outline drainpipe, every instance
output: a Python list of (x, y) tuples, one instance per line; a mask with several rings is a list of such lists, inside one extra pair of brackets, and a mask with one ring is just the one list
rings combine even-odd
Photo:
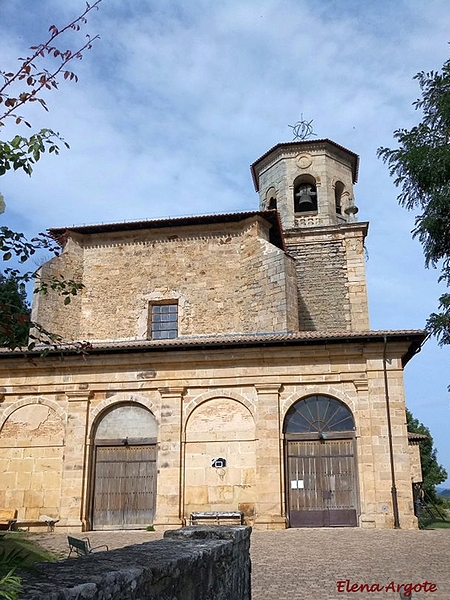
[(185, 433), (184, 429), (185, 425), (183, 421), (183, 394), (181, 394), (180, 405), (180, 459), (179, 482), (178, 481), (179, 486), (178, 509), (180, 522), (184, 525), (185, 524), (184, 517), (184, 497), (185, 475)]
[(278, 446), (279, 458), (279, 483), (280, 497), (281, 517), (286, 517), (286, 494), (284, 482), (286, 481), (286, 475), (284, 471), (284, 454), (283, 450), (284, 446), (284, 438), (282, 425), (281, 420), (280, 392), (281, 386), (278, 391), (277, 406), (278, 428), (278, 432), (279, 442)]
[(389, 451), (390, 458), (391, 480), (391, 492), (393, 508), (394, 524), (394, 529), (399, 529), (400, 527), (398, 504), (397, 492), (395, 476), (393, 445), (391, 421), (390, 405), (389, 392), (387, 370), (387, 361), (386, 357), (387, 345), (387, 337), (384, 335), (383, 365), (386, 407), (388, 431)]

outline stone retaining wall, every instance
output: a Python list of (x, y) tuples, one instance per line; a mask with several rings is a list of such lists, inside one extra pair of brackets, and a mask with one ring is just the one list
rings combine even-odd
[(23, 585), (22, 600), (200, 600), (251, 600), (250, 570), (251, 566), (249, 553), (251, 527), (208, 526), (204, 527), (191, 527), (165, 532), (165, 539), (106, 552), (99, 552), (86, 557), (64, 560), (57, 563), (43, 563), (38, 565), (36, 574), (23, 574)]

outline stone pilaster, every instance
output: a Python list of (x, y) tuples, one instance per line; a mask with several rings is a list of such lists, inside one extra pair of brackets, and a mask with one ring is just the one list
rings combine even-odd
[(86, 528), (82, 514), (85, 503), (85, 483), (87, 479), (87, 450), (86, 446), (88, 413), (91, 394), (89, 390), (66, 391), (68, 403), (64, 455), (62, 473), (60, 512), (60, 525), (75, 529), (83, 530)]
[(281, 445), (281, 426), (279, 410), (279, 400), (280, 384), (257, 384), (255, 387), (258, 395), (256, 429), (256, 486), (258, 491), (255, 522), (254, 526), (258, 529), (285, 529), (286, 521), (284, 513), (283, 486), (283, 459)]
[(158, 442), (158, 455), (157, 462), (158, 468), (156, 513), (154, 523), (156, 527), (164, 529), (179, 527), (182, 523), (182, 490), (181, 479), (182, 467), (181, 438), (183, 429), (182, 418), (182, 404), (185, 387), (171, 387), (169, 388), (159, 388), (161, 399), (161, 421), (159, 425)]
[(377, 508), (376, 488), (375, 481), (376, 459), (373, 448), (373, 424), (371, 404), (369, 398), (369, 386), (366, 378), (352, 380), (357, 393), (357, 432), (356, 447), (358, 471), (359, 494), (360, 510), (359, 525), (363, 528), (376, 528), (376, 523), (375, 515)]

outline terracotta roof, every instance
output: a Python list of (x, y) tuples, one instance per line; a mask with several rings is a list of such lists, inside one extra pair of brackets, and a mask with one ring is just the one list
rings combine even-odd
[(250, 167), (255, 188), (258, 193), (259, 189), (259, 184), (256, 172), (257, 165), (272, 153), (277, 150), (286, 149), (290, 147), (298, 149), (300, 151), (303, 147), (305, 150), (313, 145), (328, 144), (339, 150), (348, 154), (352, 163), (353, 179), (353, 183), (356, 183), (358, 178), (359, 164), (359, 156), (353, 152), (331, 140), (326, 138), (323, 139), (309, 140), (295, 142), (295, 141), (290, 142), (278, 143), (270, 149), (254, 162)]
[[(382, 330), (380, 331), (362, 331), (356, 332), (338, 331), (278, 332), (280, 333), (219, 335), (211, 336), (181, 337), (173, 339), (161, 340), (133, 340), (94, 342), (88, 353), (93, 354), (133, 352), (172, 351), (202, 348), (247, 347), (306, 345), (320, 345), (340, 343), (379, 343), (385, 340), (389, 342), (409, 342), (408, 349), (402, 358), (405, 365), (413, 355), (418, 352), (427, 335), (426, 331), (418, 330)], [(23, 354), (23, 350), (13, 351), (0, 349), (0, 358)], [(69, 345), (61, 345), (58, 349), (50, 353), (63, 351), (69, 354), (75, 350)], [(39, 347), (31, 354), (39, 354)]]

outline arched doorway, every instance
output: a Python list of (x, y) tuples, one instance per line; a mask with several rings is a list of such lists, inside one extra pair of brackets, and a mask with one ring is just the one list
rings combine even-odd
[(95, 430), (93, 449), (93, 469), (91, 525), (93, 530), (143, 528), (153, 523), (156, 500), (156, 458), (157, 424), (151, 412), (142, 406), (129, 403), (114, 406), (103, 414)]
[(356, 526), (358, 506), (357, 477), (355, 454), (355, 429), (353, 415), (347, 406), (335, 398), (321, 395), (315, 395), (299, 401), (292, 406), (286, 416), (284, 426), (285, 448), (287, 513), (291, 527)]

